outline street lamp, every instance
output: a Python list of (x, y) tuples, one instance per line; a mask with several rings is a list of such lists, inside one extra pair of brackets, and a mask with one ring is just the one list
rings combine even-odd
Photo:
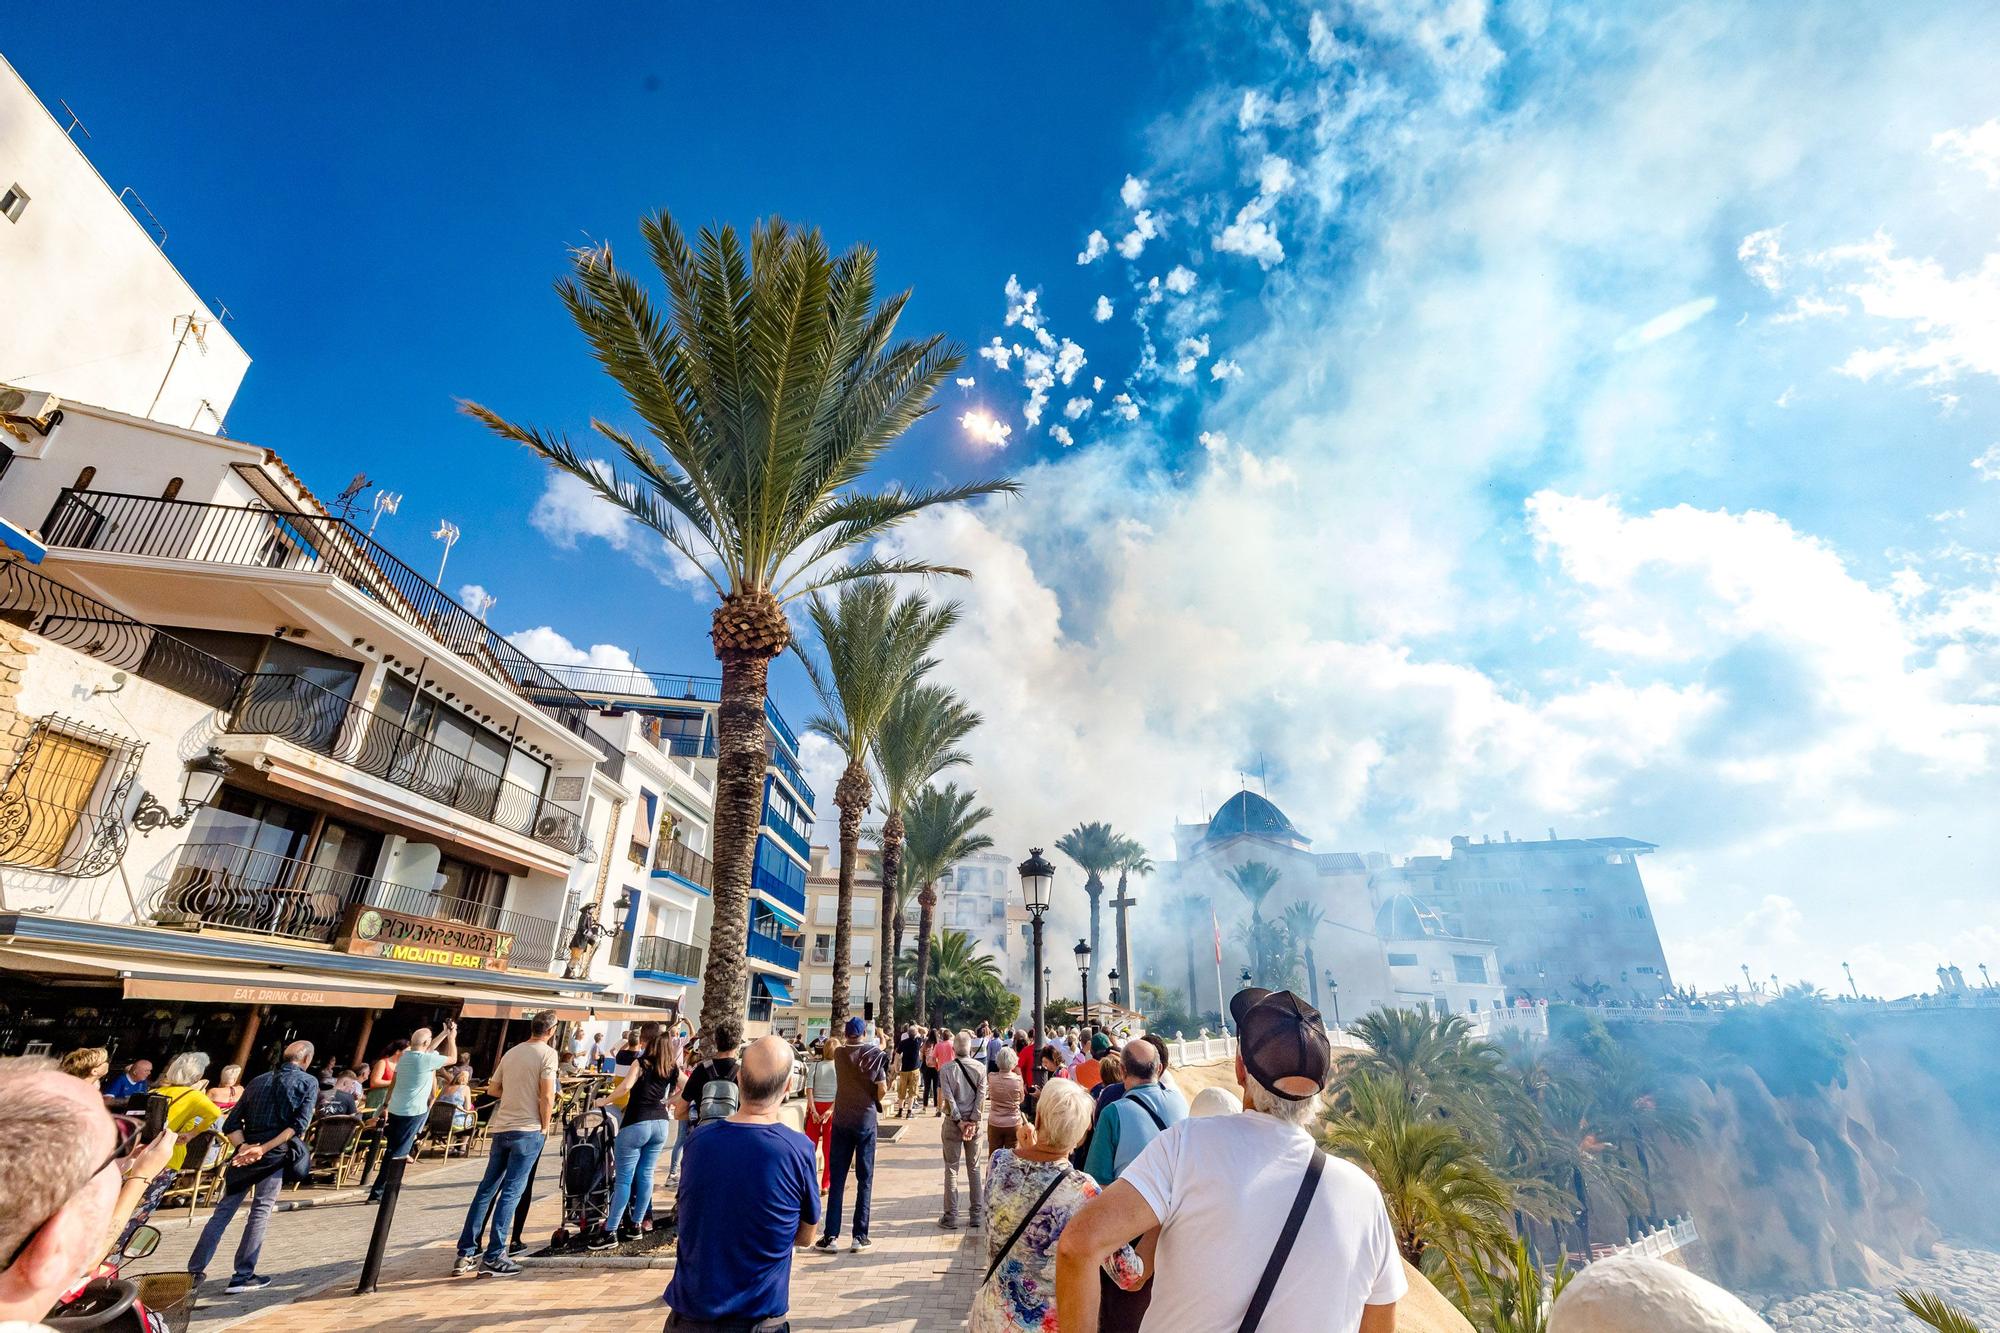
[(1335, 1014), (1335, 1027), (1340, 1028), (1344, 1026), (1341, 1019), (1338, 998), (1338, 981), (1330, 968), (1325, 971), (1325, 980)]
[(1855, 999), (1860, 1000), (1859, 992), (1852, 973), (1851, 968), (1847, 962), (1843, 961), (1841, 965), (1850, 985), (1850, 989)]
[(1083, 1022), (1088, 1024), (1090, 1015), (1089, 990), (1089, 963), (1091, 952), (1087, 939), (1080, 937), (1073, 951), (1075, 956), (1080, 976), (1080, 988), (1082, 1015)]
[(185, 825), (199, 809), (211, 804), (231, 768), (218, 747), (209, 746), (203, 754), (189, 761), (185, 766), (182, 793), (180, 799), (181, 810), (178, 816), (171, 815), (150, 791), (144, 793), (132, 816), (132, 824), (144, 835), (163, 827), (179, 828)]
[(864, 982), (863, 1013), (864, 1021), (874, 1022), (872, 976), (872, 959), (864, 962)]
[(1029, 858), (1016, 867), (1021, 878), (1024, 901), (1031, 918), (1032, 959), (1031, 970), (1035, 986), (1032, 1019), (1034, 1042), (1034, 1059), (1038, 1060), (1043, 1043), (1043, 1018), (1046, 1000), (1046, 986), (1049, 970), (1043, 963), (1043, 920), (1050, 906), (1055, 868), (1043, 855), (1043, 848), (1033, 847)]
[(1115, 1007), (1122, 1006), (1121, 992), (1119, 984), (1121, 978), (1118, 970), (1114, 967), (1108, 971), (1107, 978), (1110, 989), (1109, 997), (1111, 1004)]

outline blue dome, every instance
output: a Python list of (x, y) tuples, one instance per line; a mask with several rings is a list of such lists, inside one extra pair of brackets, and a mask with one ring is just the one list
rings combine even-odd
[(1219, 808), (1207, 826), (1204, 838), (1206, 842), (1216, 842), (1244, 834), (1303, 846), (1311, 840), (1300, 833), (1284, 813), (1267, 799), (1242, 789)]
[(1434, 910), (1407, 893), (1399, 893), (1386, 900), (1377, 911), (1375, 922), (1376, 934), (1385, 941), (1412, 940), (1449, 937), (1441, 916)]

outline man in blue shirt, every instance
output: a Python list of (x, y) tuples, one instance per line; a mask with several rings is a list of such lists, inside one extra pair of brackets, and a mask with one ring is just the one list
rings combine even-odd
[(150, 1090), (150, 1078), (153, 1068), (151, 1060), (139, 1059), (130, 1063), (126, 1068), (103, 1087), (102, 1094), (106, 1099), (118, 1099), (142, 1096)]
[[(456, 1023), (447, 1020), (434, 1040), (431, 1030), (423, 1027), (412, 1033), (408, 1048), (398, 1057), (395, 1074), (384, 1108), (384, 1177), (388, 1171), (385, 1161), (408, 1157), (425, 1122), (435, 1094), (435, 1076), (438, 1070), (457, 1058)], [(378, 1176), (367, 1200), (379, 1204), (383, 1191), (383, 1176)]]
[(303, 1138), (318, 1102), (319, 1084), (309, 1070), (315, 1049), (310, 1042), (298, 1041), (285, 1048), (283, 1064), (277, 1070), (254, 1078), (224, 1121), (221, 1130), (238, 1147), (225, 1174), (225, 1189), (188, 1260), (187, 1269), (198, 1286), (232, 1218), (245, 1198), (251, 1198), (251, 1208), (235, 1258), (235, 1268), (227, 1291), (233, 1295), (267, 1287), (273, 1279), (255, 1272), (266, 1229), (284, 1182), (283, 1158), (296, 1150), (288, 1145)]
[(1154, 1138), (1168, 1127), (1186, 1118), (1189, 1110), (1182, 1096), (1159, 1085), (1160, 1054), (1148, 1040), (1140, 1039), (1129, 1042), (1122, 1051), (1124, 1095), (1101, 1106), (1083, 1167), (1101, 1186), (1109, 1186)]
[(677, 1201), (676, 1269), (663, 1298), (671, 1310), (666, 1327), (679, 1333), (788, 1333), (789, 1283), (793, 1250), (812, 1243), (821, 1214), (812, 1141), (778, 1120), (794, 1061), (790, 1047), (781, 1037), (766, 1036), (744, 1049), (739, 1070), (740, 1109), (726, 1119), (706, 1123), (686, 1154)]

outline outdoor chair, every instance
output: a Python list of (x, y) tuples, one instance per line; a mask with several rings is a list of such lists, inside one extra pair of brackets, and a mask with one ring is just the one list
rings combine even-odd
[(217, 1129), (208, 1129), (189, 1136), (184, 1145), (183, 1163), (173, 1184), (160, 1198), (155, 1212), (185, 1204), (187, 1208), (187, 1226), (193, 1227), (196, 1207), (213, 1203), (220, 1195), (224, 1181), (224, 1166), (235, 1149)]
[(309, 1126), (304, 1139), (309, 1157), (310, 1177), (315, 1184), (323, 1180), (336, 1188), (344, 1186), (355, 1158), (361, 1135), (361, 1117), (351, 1114), (322, 1114)]
[(427, 1120), (413, 1151), (414, 1156), (421, 1157), (425, 1146), (441, 1144), (444, 1156), (448, 1159), (455, 1147), (460, 1147), (460, 1139), (469, 1139), (471, 1131), (458, 1129), (456, 1120), (460, 1108), (452, 1103), (438, 1101), (431, 1106)]

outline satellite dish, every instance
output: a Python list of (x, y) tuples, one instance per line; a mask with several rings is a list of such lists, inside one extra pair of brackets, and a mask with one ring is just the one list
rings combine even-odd
[(15, 414), (19, 408), (25, 404), (27, 395), (24, 391), (14, 388), (0, 388), (0, 415)]

